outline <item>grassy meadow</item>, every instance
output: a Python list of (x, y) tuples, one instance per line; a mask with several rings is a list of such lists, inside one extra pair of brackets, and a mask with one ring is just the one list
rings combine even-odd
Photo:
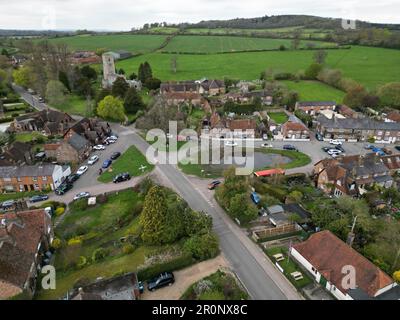
[(290, 89), (299, 92), (299, 100), (304, 101), (334, 101), (341, 104), (346, 93), (342, 91), (330, 86), (320, 82), (316, 81), (301, 81), (297, 82), (291, 81), (281, 81)]

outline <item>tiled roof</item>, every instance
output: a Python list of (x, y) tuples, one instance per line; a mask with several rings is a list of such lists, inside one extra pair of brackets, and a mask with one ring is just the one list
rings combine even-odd
[(376, 121), (372, 119), (368, 118), (359, 118), (333, 119), (329, 119), (324, 116), (320, 116), (316, 119), (320, 124), (327, 128), (343, 129), (374, 130), (385, 130), (400, 131), (400, 123), (393, 123), (380, 121)]
[(335, 106), (336, 104), (336, 102), (334, 101), (300, 101), (302, 102), (298, 102), (298, 106), (300, 107), (317, 106)]
[(39, 209), (21, 212), (17, 214), (12, 213), (0, 215), (0, 219), (5, 219), (7, 224), (7, 228), (0, 227), (0, 280), (10, 283), (18, 287), (22, 288), (28, 277), (32, 263), (33, 263), (37, 252), (38, 245), (42, 240), (47, 231), (48, 226), (51, 226), (51, 218), (45, 213), (44, 209)]
[(400, 122), (400, 113), (397, 111), (393, 111), (389, 113), (386, 118), (391, 120), (395, 122)]
[(0, 178), (26, 177), (50, 176), (54, 173), (55, 165), (49, 164), (45, 164), (47, 165), (25, 166), (10, 166), (0, 167)]
[(344, 293), (349, 291), (341, 286), (343, 277), (342, 268), (349, 265), (354, 267), (356, 271), (356, 281), (357, 287), (361, 289), (372, 298), (379, 290), (388, 286), (393, 283), (392, 278), (386, 274), (371, 262), (329, 231), (323, 231), (313, 235), (307, 240), (292, 247), (297, 251), (319, 271), (327, 280)]
[(67, 141), (75, 150), (79, 151), (84, 149), (88, 146), (89, 142), (84, 138), (80, 135), (76, 133), (74, 133)]

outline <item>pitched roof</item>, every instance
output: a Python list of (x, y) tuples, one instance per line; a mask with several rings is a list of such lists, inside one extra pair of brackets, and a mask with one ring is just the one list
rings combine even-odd
[(89, 142), (84, 138), (80, 135), (76, 133), (74, 133), (68, 138), (67, 142), (76, 150), (79, 151), (84, 149), (88, 146)]
[(303, 256), (308, 261), (329, 281), (343, 293), (347, 293), (349, 290), (342, 287), (342, 281), (343, 277), (342, 270), (344, 266), (350, 265), (354, 267), (356, 271), (356, 285), (371, 297), (374, 297), (379, 290), (388, 286), (393, 283), (392, 278), (385, 273), (371, 262), (329, 231), (323, 231), (313, 235), (307, 240), (292, 247)]
[(299, 107), (317, 106), (335, 106), (336, 104), (336, 102), (334, 101), (302, 101), (297, 103)]
[(389, 113), (386, 117), (386, 118), (395, 122), (400, 122), (400, 113), (397, 111), (393, 111)]
[(303, 124), (298, 122), (296, 122), (289, 121), (284, 124), (283, 125), (283, 130), (288, 131), (309, 131), (307, 127)]
[(329, 119), (324, 116), (319, 116), (317, 119), (318, 122), (325, 127), (339, 129), (377, 130), (385, 130), (400, 131), (400, 123), (378, 121), (368, 118), (357, 118), (333, 119)]
[(0, 215), (0, 220), (5, 219), (8, 227), (0, 227), (0, 280), (10, 283), (18, 287), (22, 288), (26, 281), (29, 275), (31, 266), (34, 261), (38, 246), (47, 232), (47, 228), (51, 225), (51, 219), (42, 208), (37, 210), (32, 210), (16, 213), (11, 213)]
[(253, 119), (237, 119), (233, 120), (227, 120), (227, 128), (229, 128), (231, 130), (254, 130), (257, 128), (257, 124), (255, 120)]
[(0, 178), (26, 177), (50, 176), (52, 176), (53, 173), (56, 166), (57, 165), (47, 164), (46, 165), (26, 166), (10, 166), (0, 167)]

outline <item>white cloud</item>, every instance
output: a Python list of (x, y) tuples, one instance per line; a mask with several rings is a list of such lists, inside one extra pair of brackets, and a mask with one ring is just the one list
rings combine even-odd
[(132, 1), (124, 0), (18, 0), (11, 3), (7, 0), (0, 0), (0, 28), (15, 29), (46, 29), (53, 24), (56, 29), (91, 29), (128, 30), (132, 27), (138, 27), (147, 22), (163, 21), (172, 22), (196, 22), (201, 20), (218, 19), (226, 19), (240, 17), (257, 17), (265, 15), (292, 14), (305, 14), (329, 17), (341, 17), (386, 23), (400, 23), (400, 18), (396, 13), (400, 11), (400, 2), (395, 0), (383, 0), (379, 1), (365, 0), (339, 0), (333, 1), (322, 0), (318, 2), (314, 0), (249, 0), (245, 1), (213, 0), (194, 1), (190, 0), (136, 0)]

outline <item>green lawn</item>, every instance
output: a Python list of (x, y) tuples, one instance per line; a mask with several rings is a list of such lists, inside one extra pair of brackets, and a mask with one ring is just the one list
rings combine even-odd
[(17, 133), (15, 136), (15, 141), (21, 142), (25, 143), (30, 142), (36, 139), (44, 139), (45, 142), (47, 139), (47, 137), (36, 131), (32, 131), (34, 132), (24, 133)]
[[(133, 71), (137, 72), (140, 63), (147, 61), (151, 64), (154, 75), (164, 81), (175, 80), (200, 79), (204, 77), (217, 78), (229, 77), (246, 80), (258, 79), (262, 71), (271, 68), (276, 72), (295, 72), (306, 69), (312, 62), (315, 51), (309, 50), (302, 50), (298, 51), (270, 52), (237, 53), (218, 55), (179, 55), (178, 60), (178, 73), (173, 73), (171, 69), (171, 54), (152, 53), (118, 62), (116, 67), (123, 68), (128, 73)], [(357, 46), (350, 49), (328, 50), (327, 65), (332, 68), (337, 68), (341, 69), (345, 77), (353, 78), (371, 89), (388, 82), (398, 81), (398, 76), (400, 72), (400, 55), (398, 50)]]
[[(98, 179), (101, 182), (106, 183), (111, 182), (116, 175), (122, 173), (128, 172), (133, 177), (139, 176), (149, 172), (153, 170), (154, 166), (148, 163), (145, 156), (134, 146), (131, 146), (121, 157), (114, 162), (111, 167), (112, 171), (108, 171), (102, 174)], [(140, 170), (141, 166), (146, 166), (144, 171)]]
[[(285, 39), (267, 39), (261, 38), (241, 37), (219, 36), (178, 36), (173, 38), (171, 42), (162, 50), (166, 52), (213, 53), (259, 50), (267, 50), (278, 49), (282, 45), (289, 49), (291, 45), (291, 40)], [(307, 42), (312, 42), (317, 47), (331, 47), (336, 44), (313, 41), (302, 41), (299, 47), (305, 47)]]
[(85, 98), (75, 95), (68, 95), (67, 98), (66, 102), (61, 105), (53, 106), (52, 107), (57, 109), (61, 111), (67, 112), (71, 114), (74, 114), (84, 116), (86, 115), (86, 110), (87, 102)]
[(288, 121), (288, 116), (283, 112), (269, 112), (268, 114), (271, 119), (277, 124), (283, 124)]
[[(260, 152), (272, 154), (278, 154), (291, 159), (291, 162), (286, 164), (282, 166), (282, 169), (291, 169), (305, 166), (311, 163), (311, 158), (307, 155), (303, 153), (294, 151), (287, 150), (267, 149), (257, 149), (258, 152)], [(261, 169), (269, 169), (267, 168), (258, 168)]]
[[(303, 271), (297, 266), (296, 262), (294, 262), (292, 257), (289, 261), (288, 256), (288, 249), (286, 248), (282, 248), (276, 247), (278, 248), (272, 248), (264, 251), (266, 252), (266, 253), (275, 264), (275, 258), (274, 260), (273, 255), (281, 253), (282, 254), (283, 254), (286, 259), (283, 261), (279, 262), (279, 265), (284, 269), (284, 273), (285, 275), (288, 279), (295, 287), (299, 289), (304, 287), (312, 283), (312, 281), (310, 277)], [(296, 272), (296, 271), (301, 272), (303, 276), (303, 279), (298, 281), (294, 280), (292, 276), (291, 277), (291, 273)]]
[(43, 192), (37, 191), (34, 191), (30, 192), (24, 192), (8, 193), (4, 193), (0, 194), (0, 202), (3, 202), (9, 200), (15, 200), (24, 198), (27, 199), (35, 195), (42, 194), (43, 194)]
[(55, 38), (48, 40), (52, 43), (64, 43), (68, 45), (71, 50), (95, 50), (103, 48), (107, 50), (126, 50), (133, 53), (143, 53), (151, 51), (158, 48), (165, 40), (167, 36), (155, 35), (81, 35), (77, 36), (59, 38)]
[(343, 103), (343, 99), (345, 95), (345, 92), (320, 82), (316, 81), (301, 81), (297, 82), (291, 81), (281, 81), (290, 89), (299, 92), (299, 100), (304, 101), (335, 101), (339, 104)]

